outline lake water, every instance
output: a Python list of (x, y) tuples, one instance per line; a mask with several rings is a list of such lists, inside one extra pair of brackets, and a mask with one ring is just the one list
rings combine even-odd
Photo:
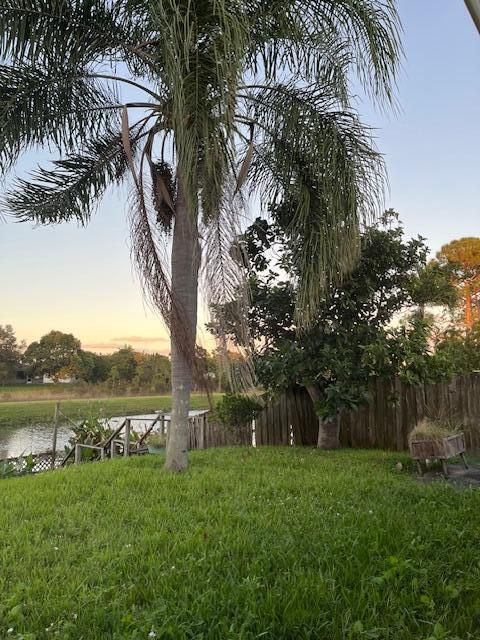
[[(51, 450), (53, 442), (53, 423), (40, 423), (9, 425), (2, 425), (0, 429), (0, 460), (32, 453), (38, 453)], [(149, 428), (156, 416), (155, 414), (141, 414), (130, 417), (132, 430), (142, 434)], [(69, 423), (59, 425), (57, 436), (57, 451), (62, 453), (72, 435)], [(114, 429), (124, 417), (114, 417), (109, 420), (109, 426)], [(190, 415), (200, 414), (204, 411), (191, 411)], [(165, 414), (165, 419), (170, 420), (169, 414)]]
[[(43, 423), (8, 425), (2, 425), (0, 429), (0, 460), (32, 453), (39, 453), (51, 450), (53, 442), (53, 423)], [(138, 414), (129, 416), (132, 430), (142, 434), (152, 425), (152, 421), (157, 419), (157, 414)], [(57, 434), (57, 451), (62, 453), (72, 435), (71, 425), (64, 423), (59, 426)], [(111, 417), (108, 422), (110, 428), (115, 429), (125, 417)], [(206, 410), (191, 410), (188, 414), (192, 417), (204, 414)], [(162, 415), (167, 424), (170, 420), (170, 414), (166, 413)], [(161, 426), (157, 421), (156, 430)]]
[[(52, 449), (53, 427), (51, 422), (48, 424), (32, 424), (16, 426), (8, 426), (4, 425), (0, 430), (0, 460), (25, 454), (42, 452)], [(57, 451), (62, 452), (69, 439), (73, 434), (68, 424), (59, 425), (57, 439)]]

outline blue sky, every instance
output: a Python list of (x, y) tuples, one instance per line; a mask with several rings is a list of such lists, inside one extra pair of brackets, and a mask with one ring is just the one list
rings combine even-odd
[[(398, 5), (404, 28), (404, 47), (406, 56), (398, 88), (399, 114), (384, 115), (365, 102), (357, 105), (364, 121), (376, 127), (377, 146), (385, 155), (390, 183), (386, 206), (395, 208), (401, 215), (407, 234), (425, 236), (433, 253), (452, 238), (480, 234), (480, 72), (480, 39), (462, 0), (399, 0)], [(29, 224), (0, 223), (0, 324), (12, 323), (19, 338), (31, 341), (53, 328), (74, 333), (88, 349), (105, 350), (128, 342), (141, 349), (168, 352), (168, 343), (160, 318), (145, 306), (129, 261), (128, 230), (125, 212), (126, 192), (106, 195), (88, 229), (68, 225), (46, 228), (34, 228)], [(31, 164), (46, 157), (38, 154), (27, 159)]]
[(398, 89), (400, 114), (386, 117), (373, 112), (369, 105), (360, 105), (359, 109), (367, 121), (378, 127), (378, 146), (385, 155), (390, 179), (390, 192), (387, 204), (399, 211), (409, 234), (421, 234), (427, 238), (432, 251), (437, 251), (442, 244), (456, 237), (480, 234), (480, 119), (480, 39), (462, 0), (401, 0), (398, 5), (404, 28), (404, 46), (406, 58)]

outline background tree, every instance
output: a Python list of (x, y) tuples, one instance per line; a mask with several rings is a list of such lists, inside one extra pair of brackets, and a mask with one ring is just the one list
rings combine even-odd
[(472, 372), (480, 372), (480, 322), (476, 321), (472, 326), (470, 331), (465, 332), (456, 327), (449, 328), (438, 336), (435, 347), (437, 353), (442, 355), (444, 359), (448, 362), (454, 374), (459, 375), (466, 375)]
[(72, 370), (75, 378), (94, 384), (104, 382), (108, 377), (110, 369), (110, 365), (109, 356), (86, 351), (82, 349), (76, 355), (72, 364)]
[(452, 282), (453, 270), (451, 263), (442, 263), (436, 260), (430, 260), (427, 264), (421, 267), (418, 272), (417, 276), (412, 278), (410, 288), (410, 293), (413, 304), (417, 306), (417, 313), (421, 319), (425, 319), (425, 312), (427, 305), (441, 306), (453, 310), (458, 302), (458, 296), (457, 291)]
[(131, 382), (136, 374), (137, 364), (135, 353), (131, 346), (126, 345), (112, 354), (109, 359), (111, 369), (115, 368), (115, 370), (118, 374), (118, 382)]
[(114, 389), (119, 386), (121, 380), (117, 365), (113, 365), (110, 369), (108, 377), (108, 380), (111, 385), (112, 389)]
[(82, 358), (88, 360), (88, 376), (87, 381), (93, 383), (102, 382), (107, 379), (109, 370), (109, 362), (107, 357), (103, 355), (82, 350)]
[(67, 334), (60, 331), (54, 330), (45, 335), (37, 342), (31, 343), (26, 350), (23, 359), (25, 365), (30, 375), (36, 377), (45, 375), (52, 378), (56, 381), (62, 378), (71, 377), (75, 375), (76, 358), (79, 356), (81, 349), (80, 341), (71, 334)]
[(0, 383), (4, 384), (7, 382), (15, 380), (17, 370), (19, 366), (22, 347), (23, 346), (18, 344), (16, 336), (12, 326), (10, 325), (0, 325)]
[(136, 363), (136, 369), (135, 376), (133, 380), (138, 388), (148, 388), (154, 391), (166, 391), (170, 388), (171, 376), (171, 367), (169, 359), (166, 356), (158, 354), (149, 354), (136, 352), (134, 355)]
[[(5, 62), (0, 68), (0, 165), (5, 172), (33, 145), (57, 149), (62, 155), (50, 169), (38, 169), (33, 180), (19, 180), (4, 200), (4, 209), (19, 219), (51, 224), (74, 219), (85, 225), (108, 185), (120, 183), (129, 170), (133, 174), (132, 227), (133, 251), (146, 294), (164, 317), (171, 334), (172, 382), (172, 418), (165, 465), (177, 471), (187, 466), (188, 412), (195, 358), (198, 275), (203, 254), (210, 302), (228, 302), (242, 277), (229, 252), (244, 202), (238, 190), (247, 183), (268, 203), (282, 196), (293, 205), (290, 237), (302, 237), (295, 254), (298, 269), (297, 316), (307, 326), (314, 317), (327, 279), (336, 279), (353, 266), (359, 250), (358, 233), (360, 221), (376, 209), (383, 186), (383, 166), (367, 132), (351, 109), (350, 82), (355, 74), (375, 102), (390, 103), (399, 61), (398, 20), (392, 0), (254, 0), (233, 2), (226, 0), (142, 2), (95, 0), (4, 0), (0, 8), (0, 54)], [(171, 274), (162, 260), (162, 234), (172, 234)], [(120, 86), (137, 89), (139, 97), (127, 100), (121, 96)]]
[[(38, 341), (33, 342), (27, 347), (24, 343), (18, 344), (14, 330), (10, 325), (0, 326), (0, 383), (14, 382), (18, 370), (25, 371), (34, 377), (46, 375), (57, 381), (68, 378), (93, 384), (109, 381), (113, 387), (119, 387), (149, 391), (168, 391), (171, 380), (171, 365), (168, 357), (160, 354), (139, 352), (127, 345), (112, 354), (100, 354), (83, 350), (79, 340), (72, 335), (53, 330)], [(207, 372), (216, 372), (216, 359), (205, 351), (200, 355), (207, 365)], [(212, 373), (214, 381), (217, 376)]]
[(466, 329), (471, 329), (475, 319), (478, 319), (478, 308), (474, 313), (474, 302), (477, 303), (477, 297), (480, 292), (480, 238), (474, 237), (465, 237), (451, 242), (443, 246), (436, 256), (442, 265), (447, 265), (452, 274), (452, 279), (458, 289), (460, 297), (464, 300), (464, 321)]

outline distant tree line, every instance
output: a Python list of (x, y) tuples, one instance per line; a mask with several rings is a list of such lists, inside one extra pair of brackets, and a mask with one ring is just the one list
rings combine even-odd
[(132, 347), (127, 345), (110, 354), (101, 354), (82, 349), (80, 341), (73, 335), (54, 330), (28, 345), (18, 342), (12, 325), (0, 326), (0, 383), (14, 382), (28, 379), (35, 380), (46, 376), (55, 382), (69, 379), (93, 384), (104, 383), (114, 388), (127, 385), (140, 388), (147, 388), (153, 391), (165, 391), (169, 389), (171, 372), (170, 361), (167, 356), (156, 353), (152, 354), (135, 351)]
[[(132, 346), (126, 345), (111, 354), (101, 354), (82, 349), (80, 340), (73, 335), (56, 330), (51, 331), (28, 345), (24, 342), (19, 342), (12, 325), (0, 325), (0, 385), (30, 381), (34, 382), (43, 380), (45, 376), (53, 382), (69, 381), (80, 383), (101, 385), (113, 391), (120, 391), (124, 389), (157, 392), (166, 392), (170, 391), (171, 375), (171, 365), (169, 357), (156, 353), (146, 353), (135, 350)], [(217, 355), (197, 346), (197, 357), (202, 361), (201, 374), (203, 378), (196, 381), (196, 388), (213, 390), (224, 389), (226, 382), (220, 374)]]

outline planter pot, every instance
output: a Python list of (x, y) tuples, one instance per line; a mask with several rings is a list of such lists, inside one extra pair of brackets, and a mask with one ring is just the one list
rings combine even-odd
[(437, 440), (419, 440), (410, 442), (410, 451), (412, 459), (416, 460), (420, 475), (423, 475), (423, 471), (422, 462), (431, 459), (441, 459), (442, 465), (445, 475), (447, 475), (447, 468), (446, 461), (451, 458), (461, 455), (465, 468), (468, 468), (464, 456), (466, 450), (464, 433), (462, 432)]
[(163, 454), (165, 451), (165, 447), (160, 448), (158, 447), (150, 447), (149, 445), (148, 449), (149, 453), (154, 454)]
[(421, 460), (433, 458), (448, 459), (466, 452), (464, 433), (463, 432), (438, 440), (420, 440), (410, 442), (410, 451), (412, 458)]

